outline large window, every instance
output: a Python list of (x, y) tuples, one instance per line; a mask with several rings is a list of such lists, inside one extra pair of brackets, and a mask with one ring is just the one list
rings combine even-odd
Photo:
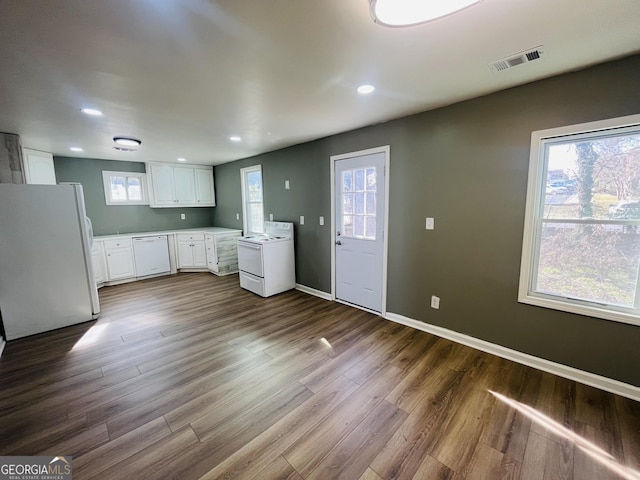
[(262, 173), (261, 166), (259, 165), (241, 169), (241, 179), (243, 210), (243, 222), (245, 235), (264, 232), (264, 218), (263, 195)]
[(602, 318), (640, 325), (640, 115), (532, 133), (532, 140), (519, 298), (521, 302)]
[(105, 200), (107, 205), (132, 205), (149, 204), (146, 191), (146, 174), (135, 172), (125, 172), (103, 171), (103, 183), (105, 194)]

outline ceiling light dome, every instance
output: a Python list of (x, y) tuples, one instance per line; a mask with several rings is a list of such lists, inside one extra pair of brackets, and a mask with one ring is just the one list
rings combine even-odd
[(127, 147), (136, 147), (141, 145), (142, 141), (137, 139), (130, 137), (117, 136), (113, 138), (113, 140), (116, 144), (121, 145)]
[(411, 26), (423, 23), (445, 16), (463, 9), (481, 1), (482, 0), (370, 0), (370, 12), (373, 19), (376, 23), (386, 26), (393, 27)]

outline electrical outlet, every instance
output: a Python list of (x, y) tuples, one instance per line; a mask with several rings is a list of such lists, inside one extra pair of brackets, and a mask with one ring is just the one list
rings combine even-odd
[(289, 180), (285, 180), (285, 189), (288, 190), (290, 189), (290, 184)]
[(270, 214), (269, 215), (269, 221), (273, 221), (274, 217), (272, 213)]
[(431, 299), (431, 308), (438, 309), (439, 309), (440, 303), (440, 298), (436, 296), (432, 296)]
[(434, 230), (434, 218), (430, 217), (427, 217), (426, 220), (426, 224), (425, 226), (426, 230)]
[(236, 213), (236, 220), (239, 220), (240, 218), (239, 213)]
[(185, 220), (186, 218), (186, 214), (182, 213), (180, 217), (182, 219), (180, 220)]
[(300, 225), (304, 225), (304, 220), (305, 222), (304, 216), (300, 216)]
[(319, 225), (322, 226), (324, 225), (324, 216), (320, 216), (319, 219)]

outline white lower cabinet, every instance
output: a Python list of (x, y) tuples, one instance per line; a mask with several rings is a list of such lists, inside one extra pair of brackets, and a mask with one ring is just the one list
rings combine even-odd
[(91, 251), (91, 255), (94, 275), (95, 281), (98, 287), (101, 287), (108, 279), (106, 273), (106, 268), (104, 254), (103, 243), (98, 241), (94, 241)]
[(207, 266), (210, 271), (219, 275), (225, 275), (238, 272), (237, 242), (237, 238), (241, 236), (240, 230), (228, 233), (212, 234), (207, 234), (205, 243), (207, 251)]
[(135, 277), (135, 269), (132, 245), (130, 237), (125, 239), (109, 240), (104, 241), (108, 278), (109, 281), (120, 280)]
[(207, 268), (207, 258), (205, 246), (205, 239), (203, 234), (177, 234), (178, 254), (178, 268)]

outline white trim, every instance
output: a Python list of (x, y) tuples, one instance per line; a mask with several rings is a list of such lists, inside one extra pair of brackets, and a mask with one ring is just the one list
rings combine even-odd
[[(125, 172), (102, 170), (103, 185), (106, 205), (111, 206), (136, 205), (149, 205), (149, 199), (147, 181), (147, 176), (145, 172)], [(113, 176), (135, 177), (140, 179), (142, 200), (134, 200), (114, 201), (111, 197), (111, 188), (110, 177), (115, 177)]]
[(4, 337), (0, 337), (0, 356), (1, 358), (5, 345), (6, 347), (6, 341), (2, 338)]
[(250, 230), (249, 231), (247, 218), (248, 214), (247, 201), (246, 173), (255, 172), (260, 172), (261, 186), (263, 195), (262, 199), (263, 221), (264, 219), (264, 184), (262, 172), (262, 164), (240, 168), (241, 182), (241, 196), (242, 202), (243, 224), (243, 231), (245, 236), (254, 233), (264, 233)]
[(382, 295), (381, 312), (375, 312), (384, 317), (386, 313), (387, 299), (387, 291), (388, 249), (389, 215), (389, 199), (390, 155), (390, 146), (387, 145), (359, 151), (330, 156), (330, 180), (331, 204), (331, 300), (336, 300), (335, 269), (335, 240), (336, 236), (335, 199), (335, 165), (336, 161), (357, 157), (380, 153), (384, 153), (384, 167), (385, 187), (384, 210), (383, 252), (382, 279)]
[(640, 387), (581, 370), (558, 363), (521, 352), (496, 344), (482, 340), (447, 329), (429, 324), (394, 313), (386, 313), (385, 318), (391, 321), (411, 327), (485, 352), (540, 370), (587, 385), (638, 401), (640, 401)]
[(567, 298), (539, 293), (532, 290), (534, 282), (532, 277), (537, 270), (537, 244), (541, 232), (537, 231), (537, 222), (546, 172), (543, 156), (546, 144), (556, 141), (562, 141), (564, 136), (569, 139), (589, 138), (600, 132), (620, 132), (640, 125), (640, 114), (597, 121), (531, 132), (531, 141), (527, 190), (518, 294), (518, 302), (613, 321), (640, 326), (640, 317), (637, 309), (618, 307), (611, 305), (602, 305), (584, 300)]
[(321, 298), (325, 300), (329, 300), (329, 301), (333, 300), (331, 294), (327, 292), (322, 291), (300, 284), (296, 284), (295, 289), (307, 294)]

